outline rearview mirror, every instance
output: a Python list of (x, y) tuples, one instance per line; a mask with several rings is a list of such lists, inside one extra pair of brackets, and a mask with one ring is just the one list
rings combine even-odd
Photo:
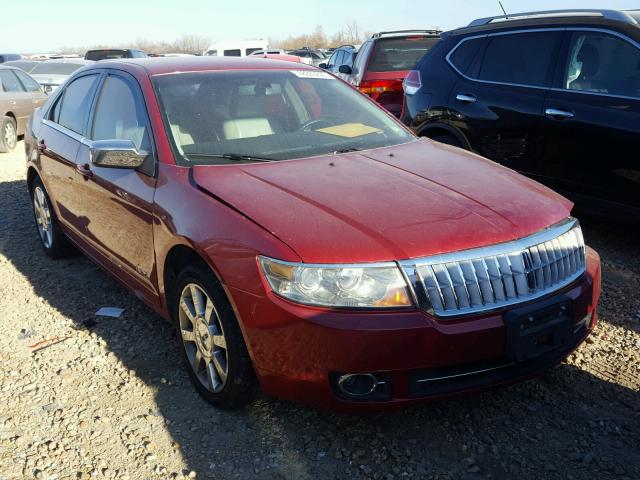
[(348, 65), (340, 65), (339, 68), (339, 73), (346, 74), (351, 74), (352, 72), (352, 70), (350, 66)]
[(322, 69), (327, 69), (328, 66), (327, 63), (321, 63), (317, 66)]
[(90, 148), (90, 157), (91, 161), (94, 165), (103, 167), (136, 169), (141, 167), (149, 155), (149, 153), (144, 151), (139, 151), (131, 140), (117, 140), (101, 140), (92, 142)]

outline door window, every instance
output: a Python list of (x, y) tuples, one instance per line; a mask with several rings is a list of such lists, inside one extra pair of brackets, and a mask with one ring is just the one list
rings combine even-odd
[(339, 53), (339, 50), (338, 52), (334, 52), (332, 56), (330, 58), (327, 64), (327, 68), (332, 68), (336, 65), (336, 61), (338, 57)]
[(18, 76), (22, 84), (26, 91), (31, 92), (36, 92), (40, 91), (40, 86), (35, 80), (25, 73), (21, 71), (16, 70), (14, 73)]
[(0, 69), (0, 83), (2, 84), (2, 88), (4, 92), (22, 92), (24, 91), (17, 78), (10, 69)]
[(563, 89), (584, 91), (632, 97), (640, 97), (640, 49), (620, 37), (600, 32), (577, 32), (572, 35), (563, 83)]
[(364, 65), (367, 59), (369, 51), (371, 47), (372, 43), (370, 42), (365, 42), (358, 52), (353, 69), (355, 73), (359, 73), (364, 69)]
[(125, 80), (117, 76), (108, 76), (104, 83), (97, 102), (91, 137), (94, 140), (131, 140), (138, 149), (146, 151), (150, 150), (150, 145), (146, 117), (136, 100), (136, 94)]
[(463, 41), (453, 50), (449, 59), (450, 63), (462, 74), (466, 74), (468, 70), (481, 48), (484, 44), (485, 38), (481, 37)]
[(530, 86), (549, 86), (553, 58), (562, 33), (555, 31), (509, 34), (498, 35), (490, 37), (484, 55), (479, 74), (481, 80)]
[(85, 75), (75, 80), (68, 85), (52, 110), (51, 120), (77, 133), (84, 134), (84, 127), (93, 96), (93, 87), (99, 75)]
[(337, 55), (336, 60), (336, 69), (340, 67), (340, 66), (344, 64), (345, 52), (344, 50), (340, 50)]

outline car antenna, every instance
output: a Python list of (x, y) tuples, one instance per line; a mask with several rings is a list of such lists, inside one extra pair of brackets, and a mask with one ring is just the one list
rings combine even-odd
[(508, 18), (508, 15), (501, 1), (501, 0), (498, 1), (500, 7), (502, 10), (504, 14), (505, 18), (509, 19)]

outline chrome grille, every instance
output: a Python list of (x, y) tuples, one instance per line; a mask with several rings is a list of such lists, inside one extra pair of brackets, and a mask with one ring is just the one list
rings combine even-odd
[(410, 282), (419, 305), (426, 310), (440, 317), (460, 315), (492, 310), (538, 298), (566, 286), (585, 272), (584, 238), (577, 219), (570, 218), (562, 222), (526, 238), (497, 245), (401, 262), (402, 267)]

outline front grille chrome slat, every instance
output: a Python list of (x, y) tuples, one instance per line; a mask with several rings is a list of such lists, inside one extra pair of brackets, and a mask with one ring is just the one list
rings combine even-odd
[(549, 294), (571, 283), (584, 273), (586, 268), (584, 238), (577, 219), (570, 218), (565, 221), (523, 239), (486, 247), (400, 262), (401, 267), (407, 272), (416, 272), (418, 280), (414, 288), (424, 288), (424, 294), (415, 297), (428, 299), (428, 303), (419, 307), (439, 317), (449, 317), (494, 310), (528, 301)]

